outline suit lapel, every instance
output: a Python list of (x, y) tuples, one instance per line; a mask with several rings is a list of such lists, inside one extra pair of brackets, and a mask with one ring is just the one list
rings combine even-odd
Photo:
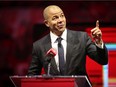
[[(46, 40), (45, 44), (46, 43), (44, 46), (45, 52), (48, 53), (46, 52), (52, 48), (51, 43), (50, 34), (49, 34), (46, 39), (45, 42)], [(55, 58), (52, 58), (51, 61), (51, 69), (53, 73), (59, 73), (58, 69), (57, 71), (57, 66), (55, 60)]]
[(72, 44), (69, 42), (72, 42), (72, 36), (70, 32), (69, 31), (71, 30), (67, 30), (67, 46), (66, 59), (66, 71), (67, 73), (70, 62), (72, 49)]
[(50, 35), (48, 33), (47, 39), (46, 37), (44, 44), (45, 42), (44, 47), (46, 54), (48, 50), (52, 48), (51, 43)]
[[(73, 31), (70, 30), (67, 30), (67, 54), (66, 54), (66, 71), (67, 73), (66, 74), (68, 74), (69, 71), (69, 67), (72, 66), (72, 61), (73, 59), (70, 58), (74, 58), (72, 57), (75, 51), (76, 51), (75, 48), (77, 48), (80, 47), (78, 46), (79, 45), (78, 39), (76, 39), (76, 41), (74, 39), (75, 39), (75, 36), (74, 34)], [(75, 42), (77, 42), (75, 43)], [(77, 37), (76, 38), (77, 38)]]

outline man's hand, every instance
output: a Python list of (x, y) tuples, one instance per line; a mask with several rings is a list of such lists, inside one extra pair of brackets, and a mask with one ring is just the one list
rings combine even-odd
[(102, 33), (100, 29), (99, 28), (99, 20), (97, 20), (96, 23), (96, 27), (91, 30), (91, 34), (93, 39), (95, 40), (96, 44), (101, 45), (102, 43)]

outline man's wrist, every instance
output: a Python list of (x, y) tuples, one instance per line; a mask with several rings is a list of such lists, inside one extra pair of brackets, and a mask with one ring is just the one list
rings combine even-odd
[(98, 47), (103, 49), (103, 45), (104, 45), (102, 38), (101, 40), (97, 40), (96, 38), (95, 43)]

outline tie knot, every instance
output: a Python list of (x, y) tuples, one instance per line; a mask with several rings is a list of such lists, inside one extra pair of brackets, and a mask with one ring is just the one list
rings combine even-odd
[(60, 37), (58, 38), (57, 39), (58, 43), (61, 44), (61, 41), (64, 39)]

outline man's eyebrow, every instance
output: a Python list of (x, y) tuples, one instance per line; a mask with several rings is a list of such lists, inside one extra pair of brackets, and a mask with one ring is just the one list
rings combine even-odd
[(52, 16), (55, 17), (57, 17), (57, 15)]
[(51, 17), (57, 17), (57, 14), (59, 13), (61, 14), (60, 15), (64, 14), (63, 15), (65, 14), (63, 12), (60, 13), (59, 11), (58, 13), (56, 13)]

